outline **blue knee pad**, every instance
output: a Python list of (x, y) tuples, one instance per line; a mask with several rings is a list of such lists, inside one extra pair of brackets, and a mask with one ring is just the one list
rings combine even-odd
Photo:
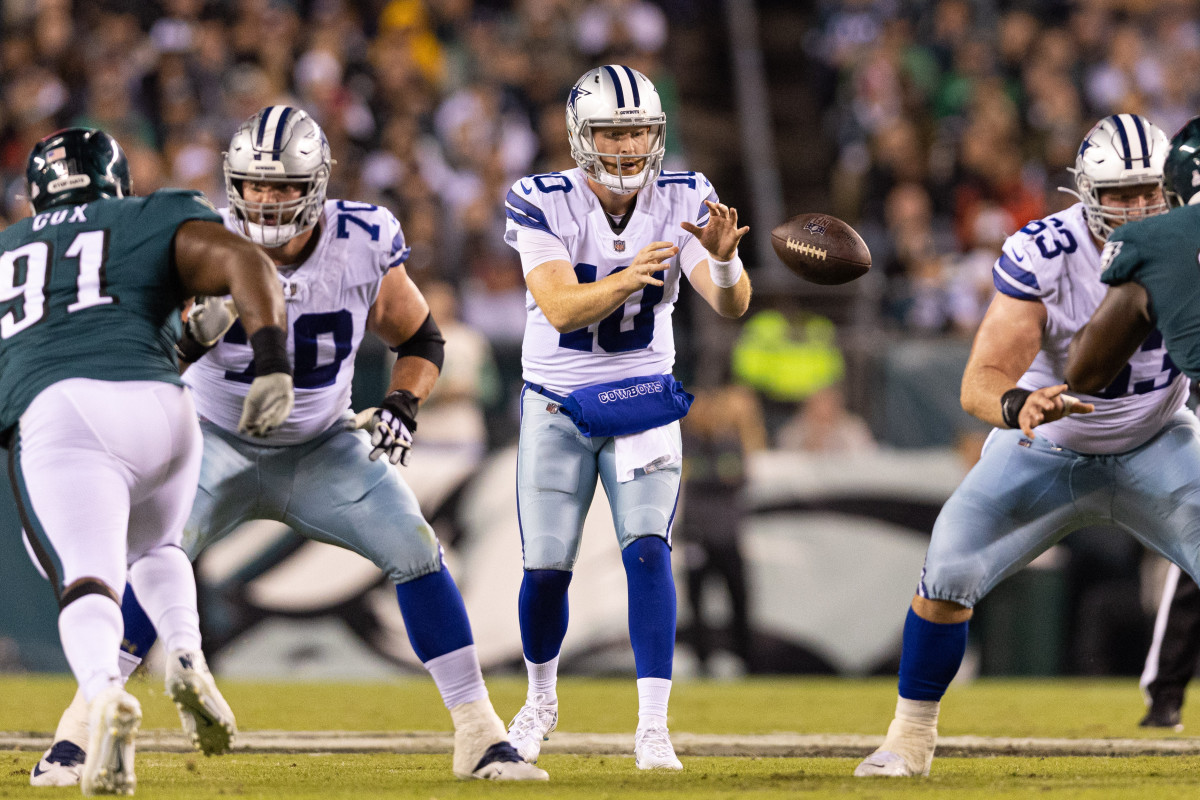
[(567, 629), (569, 614), (568, 589), (573, 574), (568, 571), (548, 569), (525, 570), (519, 596), (519, 620), (524, 656), (531, 663), (540, 664), (548, 662), (558, 655)]
[(439, 571), (396, 585), (396, 594), (409, 639), (415, 653), (422, 663), (473, 644), (472, 632), (462, 596), (444, 563)]
[(928, 621), (918, 616), (910, 607), (906, 618), (899, 674), (899, 695), (903, 698), (913, 700), (940, 700), (957, 672), (964, 657), (967, 643), (968, 622), (941, 624)]
[(671, 679), (676, 628), (676, 596), (670, 562), (670, 549), (665, 540), (657, 536), (646, 536), (637, 539), (624, 549), (622, 557), (627, 576), (629, 629), (638, 677)]
[(124, 625), (124, 636), (121, 647), (127, 652), (140, 658), (144, 659), (157, 639), (157, 632), (136, 597), (131, 585), (127, 581), (121, 606)]

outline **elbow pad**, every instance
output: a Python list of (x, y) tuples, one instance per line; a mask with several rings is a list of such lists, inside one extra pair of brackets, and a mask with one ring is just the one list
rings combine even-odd
[(444, 349), (445, 341), (430, 312), (418, 330), (407, 340), (399, 345), (391, 348), (399, 358), (414, 356), (426, 359), (432, 363), (441, 371), (444, 360)]

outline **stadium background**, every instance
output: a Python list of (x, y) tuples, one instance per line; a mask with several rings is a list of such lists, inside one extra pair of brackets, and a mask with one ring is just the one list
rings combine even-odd
[[(414, 251), (409, 266), (453, 344), (438, 395), (424, 411), (409, 478), (442, 537), (469, 608), (486, 670), (503, 671), (521, 664), (515, 609), (520, 560), (512, 477), (524, 288), (515, 254), (501, 242), (503, 192), (519, 175), (569, 168), (562, 100), (574, 79), (596, 63), (626, 62), (652, 77), (668, 114), (668, 169), (702, 170), (753, 229), (741, 252), (757, 286), (754, 304), (743, 323), (719, 321), (686, 292), (677, 312), (680, 375), (694, 388), (736, 383), (753, 388), (769, 447), (749, 457), (743, 534), (752, 636), (747, 650), (726, 629), (731, 603), (716, 586), (703, 593), (697, 611), (718, 629), (715, 655), (703, 666), (693, 655), (695, 613), (682, 601), (678, 673), (819, 672), (862, 675), (894, 673), (903, 616), (936, 511), (976, 456), (984, 430), (957, 408), (958, 384), (969, 343), (991, 293), (990, 268), (1004, 234), (1072, 201), (1062, 193), (1080, 139), (1096, 118), (1119, 110), (1143, 113), (1170, 134), (1195, 112), (1200, 30), (1193, 3), (844, 0), (840, 2), (629, 0), (490, 2), (466, 0), (172, 0), (5, 0), (0, 6), (0, 181), (4, 222), (21, 217), (24, 159), (35, 140), (67, 124), (96, 125), (114, 134), (128, 150), (137, 193), (169, 186), (197, 187), (222, 203), (221, 150), (238, 123), (263, 105), (284, 101), (308, 109), (326, 130), (336, 161), (329, 196), (387, 205), (400, 218)], [(372, 566), (345, 552), (297, 540), (278, 526), (251, 525), (201, 558), (207, 643), (219, 672), (244, 675), (370, 677), (417, 669), (393, 603)], [(1098, 528), (1079, 533), (1002, 586), (981, 605), (967, 668), (987, 674), (1127, 674), (1139, 670), (1161, 568), (1131, 540)], [(563, 671), (603, 673), (629, 668), (623, 575), (605, 509), (593, 510), (575, 586)], [(0, 670), (63, 670), (51, 594), (23, 553), (9, 496), (0, 504)], [(855, 223), (873, 249), (875, 269), (846, 287), (812, 287), (786, 274), (771, 253), (767, 233), (786, 216), (824, 210)], [(355, 407), (371, 405), (383, 391), (387, 350), (365, 344), (357, 365)], [(676, 543), (682, 597), (689, 565), (707, 547), (704, 537)]]

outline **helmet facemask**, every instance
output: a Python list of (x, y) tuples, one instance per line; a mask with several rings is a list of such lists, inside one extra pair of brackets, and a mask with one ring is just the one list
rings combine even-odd
[[(262, 110), (244, 123), (235, 134), (225, 155), (224, 170), (229, 204), (247, 236), (260, 245), (270, 248), (279, 247), (315, 227), (323, 210), (332, 162), (328, 145), (323, 132), (306, 112), (284, 106), (272, 106)], [(298, 198), (269, 202), (251, 202), (245, 198), (246, 181), (254, 183), (284, 183), (301, 187)]]
[[(665, 118), (657, 91), (649, 79), (635, 70), (619, 65), (610, 65), (591, 70), (578, 81), (572, 90), (566, 109), (568, 133), (572, 156), (590, 178), (616, 194), (630, 194), (638, 191), (658, 176), (665, 151)], [(621, 154), (602, 151), (595, 142), (596, 131), (618, 128), (623, 129), (649, 127), (647, 152), (643, 154)], [(631, 162), (643, 161), (642, 169), (635, 173), (625, 174), (623, 167)], [(614, 163), (615, 173), (605, 167), (604, 158)]]
[[(1085, 204), (1087, 224), (1092, 233), (1103, 242), (1115, 229), (1126, 222), (1164, 213), (1170, 209), (1164, 190), (1163, 169), (1168, 149), (1168, 143), (1162, 131), (1139, 115), (1118, 114), (1105, 118), (1095, 125), (1084, 139), (1078, 154), (1075, 168), (1070, 170), (1074, 176), (1077, 191), (1063, 190), (1076, 195)], [(1132, 186), (1151, 186), (1157, 188), (1161, 199), (1156, 204), (1137, 207), (1104, 205), (1099, 198), (1102, 190)]]

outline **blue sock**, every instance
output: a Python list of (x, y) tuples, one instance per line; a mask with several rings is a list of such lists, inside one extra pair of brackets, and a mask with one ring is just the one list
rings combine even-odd
[(627, 577), (629, 630), (638, 677), (671, 679), (676, 629), (676, 597), (670, 563), (670, 550), (665, 540), (656, 536), (646, 536), (638, 539), (625, 548), (622, 555)]
[(124, 637), (121, 648), (132, 655), (144, 659), (157, 639), (157, 632), (138, 601), (131, 585), (127, 582), (121, 607), (124, 624)]
[(910, 607), (905, 623), (899, 675), (899, 697), (912, 700), (940, 700), (957, 672), (964, 657), (967, 643), (968, 622), (941, 624), (928, 621), (918, 616)]
[(395, 586), (396, 593), (410, 643), (422, 663), (472, 644), (473, 639), (469, 621), (462, 596), (444, 563), (439, 571)]
[(546, 663), (559, 654), (566, 632), (569, 618), (568, 589), (572, 576), (571, 571), (540, 569), (525, 571), (519, 595), (519, 621), (524, 655), (531, 663), (540, 664)]

